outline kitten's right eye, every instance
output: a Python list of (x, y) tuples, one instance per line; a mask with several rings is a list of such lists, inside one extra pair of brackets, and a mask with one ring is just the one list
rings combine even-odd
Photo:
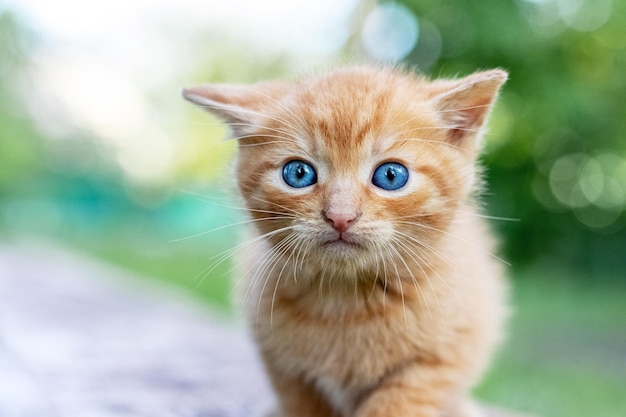
[(291, 187), (296, 188), (303, 188), (317, 183), (317, 175), (315, 169), (309, 164), (300, 160), (293, 160), (288, 162), (287, 162), (283, 168), (282, 176), (284, 181)]

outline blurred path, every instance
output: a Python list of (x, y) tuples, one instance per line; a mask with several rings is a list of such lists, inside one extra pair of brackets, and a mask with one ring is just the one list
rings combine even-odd
[[(179, 295), (174, 288), (153, 287), (146, 281), (114, 268), (52, 247), (16, 247), (0, 245), (0, 417), (256, 417), (274, 402), (252, 347), (239, 326), (214, 320), (217, 314)], [(495, 412), (491, 417), (506, 417)]]
[(0, 416), (5, 417), (245, 417), (253, 416), (272, 401), (252, 348), (240, 329), (213, 320), (214, 314), (173, 291), (150, 287), (149, 283), (114, 268), (49, 247), (8, 247), (0, 245)]

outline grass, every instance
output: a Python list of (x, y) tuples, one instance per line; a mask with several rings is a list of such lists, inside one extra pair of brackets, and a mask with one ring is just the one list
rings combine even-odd
[[(177, 285), (185, 290), (192, 296), (199, 299), (224, 312), (232, 312), (231, 293), (232, 286), (230, 278), (231, 262), (229, 258), (220, 263), (221, 254), (224, 250), (223, 245), (205, 241), (203, 245), (197, 240), (191, 243), (183, 242), (171, 242), (155, 240), (148, 241), (138, 244), (117, 236), (113, 243), (108, 239), (95, 241), (83, 242), (76, 249), (145, 276), (156, 279), (164, 283)], [(77, 241), (71, 238), (70, 245), (76, 245)]]
[[(478, 397), (490, 403), (547, 417), (623, 417), (626, 406), (626, 286), (618, 280), (601, 280), (597, 277), (570, 276), (562, 271), (553, 271), (547, 268), (538, 268), (515, 276), (513, 297), (516, 313), (511, 322), (508, 341), (501, 350), (491, 370), (476, 391)], [(206, 240), (172, 243), (156, 238), (138, 242), (132, 231), (107, 233), (107, 239), (86, 241), (81, 238), (69, 239), (70, 243), (90, 254), (147, 276), (184, 287), (197, 298), (227, 312), (232, 309), (229, 299), (231, 288), (228, 277), (231, 264), (227, 261), (208, 271), (215, 262), (214, 254), (224, 250), (224, 243)]]
[(548, 417), (622, 417), (626, 408), (626, 333), (624, 325), (626, 317), (625, 286), (612, 280), (598, 283), (584, 277), (573, 277), (563, 272), (558, 273), (547, 269), (539, 269), (516, 276), (513, 300), (517, 311), (511, 323), (509, 340), (502, 350), (490, 372), (477, 390), (479, 396), (490, 402)]

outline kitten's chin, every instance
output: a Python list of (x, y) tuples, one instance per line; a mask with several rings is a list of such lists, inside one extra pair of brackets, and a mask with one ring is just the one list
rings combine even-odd
[(363, 244), (352, 239), (347, 239), (339, 238), (326, 241), (322, 243), (321, 248), (326, 256), (333, 258), (338, 258), (346, 260), (362, 256), (366, 248)]
[(321, 243), (316, 250), (322, 275), (337, 279), (341, 278), (345, 279), (348, 278), (352, 279), (362, 276), (365, 271), (369, 270), (373, 267), (371, 249), (363, 242), (358, 242), (345, 239), (335, 239), (326, 241)]

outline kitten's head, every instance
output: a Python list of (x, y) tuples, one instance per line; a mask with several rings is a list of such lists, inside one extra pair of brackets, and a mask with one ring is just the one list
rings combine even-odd
[(427, 252), (446, 231), (460, 206), (467, 199), (475, 183), (475, 161), (480, 145), (482, 129), (497, 92), (508, 76), (503, 70), (479, 72), (462, 79), (429, 81), (413, 74), (389, 68), (358, 67), (339, 70), (322, 76), (303, 78), (293, 82), (271, 82), (252, 85), (208, 85), (184, 90), (185, 97), (226, 121), (239, 145), (237, 172), (238, 185), (258, 229), (276, 249), (296, 259), (303, 256), (320, 265), (357, 270), (384, 264), (384, 258), (414, 257)]

